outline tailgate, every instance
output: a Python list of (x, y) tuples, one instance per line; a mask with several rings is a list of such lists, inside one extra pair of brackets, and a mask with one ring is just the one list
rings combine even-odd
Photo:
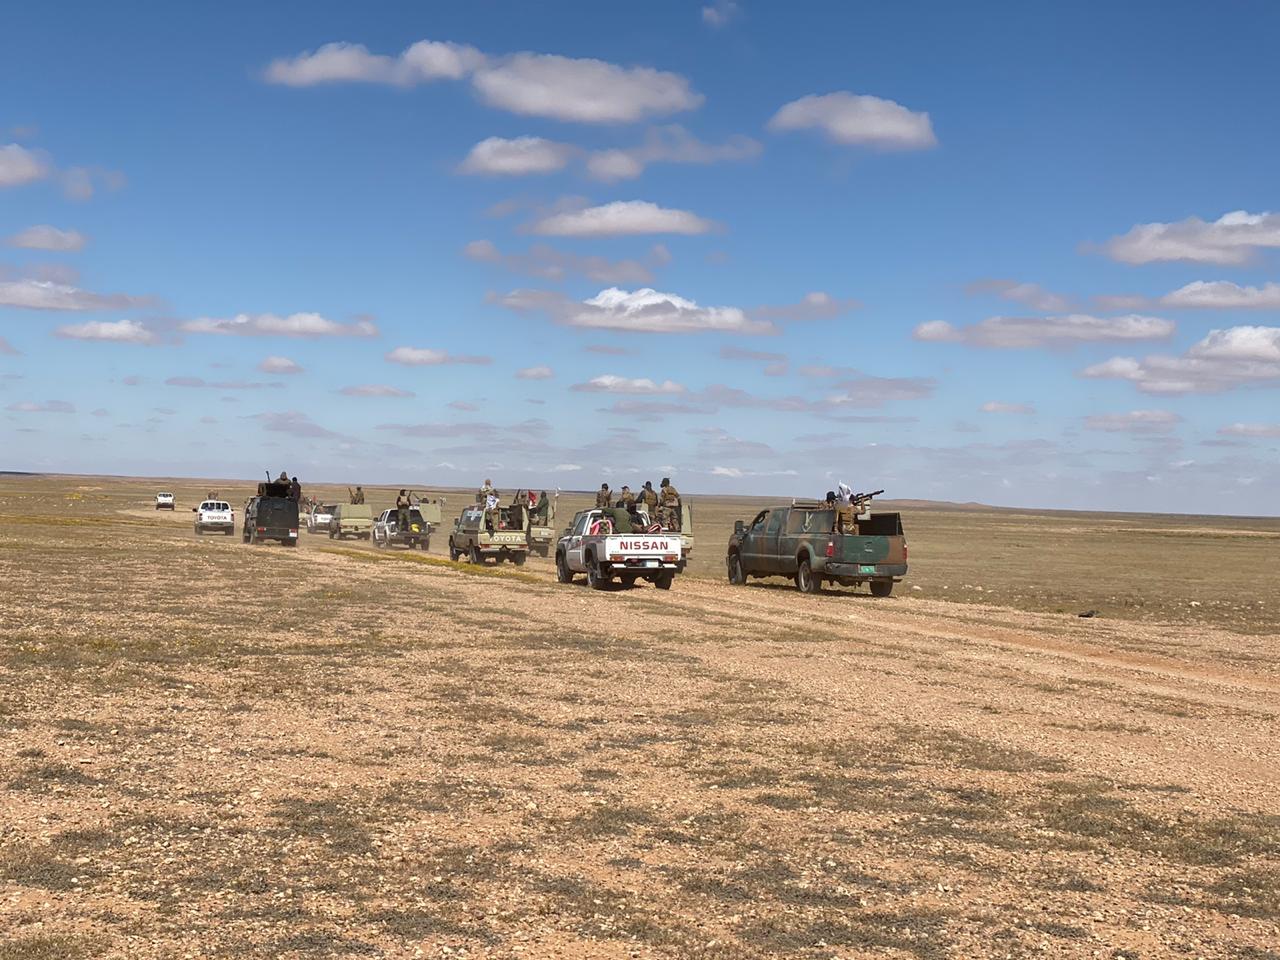
[(652, 558), (659, 559), (668, 558), (677, 559), (683, 554), (683, 542), (681, 537), (670, 535), (638, 534), (629, 536), (608, 536), (605, 541), (605, 558), (612, 561), (628, 558)]
[(838, 535), (833, 538), (835, 542), (834, 554), (831, 559), (838, 562), (871, 566), (877, 564), (901, 564), (906, 562), (905, 540), (903, 536), (882, 536)]

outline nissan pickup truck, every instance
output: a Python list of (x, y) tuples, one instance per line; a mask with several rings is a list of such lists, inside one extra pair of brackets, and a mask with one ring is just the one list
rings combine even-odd
[(474, 564), (481, 564), (490, 558), (499, 563), (506, 559), (518, 566), (522, 566), (527, 559), (529, 550), (528, 529), (515, 522), (508, 507), (503, 507), (498, 510), (497, 524), (493, 530), (488, 529), (484, 508), (478, 505), (472, 505), (465, 508), (455, 522), (449, 537), (449, 559), (456, 561), (463, 558)]
[(374, 545), (386, 548), (396, 545), (404, 546), (411, 550), (415, 547), (429, 551), (431, 534), (441, 519), (441, 501), (423, 501), (409, 508), (409, 521), (407, 529), (399, 529), (399, 510), (393, 507), (383, 511), (374, 522), (372, 536)]
[(615, 530), (615, 511), (593, 509), (577, 512), (571, 525), (555, 546), (557, 579), (560, 583), (572, 583), (576, 574), (585, 573), (588, 585), (595, 589), (605, 590), (616, 578), (628, 589), (641, 579), (653, 583), (658, 589), (669, 590), (676, 575), (684, 570), (687, 562), (687, 551), (681, 534), (661, 531), (641, 533)]
[(849, 587), (867, 583), (873, 596), (889, 597), (895, 583), (907, 574), (907, 545), (899, 512), (872, 513), (867, 510), (857, 516), (853, 532), (835, 532), (835, 511), (824, 501), (798, 501), (760, 511), (749, 523), (738, 519), (728, 543), (726, 560), (729, 583), (743, 585), (750, 577), (790, 577), (802, 593), (818, 594), (829, 581)]

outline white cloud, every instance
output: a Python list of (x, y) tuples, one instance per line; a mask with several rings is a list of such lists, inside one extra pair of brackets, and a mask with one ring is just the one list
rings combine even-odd
[(1110, 432), (1151, 433), (1167, 433), (1176, 427), (1183, 419), (1178, 414), (1164, 410), (1136, 410), (1132, 412), (1094, 415), (1083, 418), (1086, 429)]
[(512, 139), (490, 137), (476, 144), (459, 167), (461, 173), (512, 176), (552, 173), (563, 169), (577, 150), (573, 146), (531, 136), (523, 136)]
[(0, 148), (0, 188), (18, 186), (46, 178), (51, 172), (51, 166), (47, 158), (40, 152), (27, 149), (18, 144), (11, 143)]
[(769, 130), (784, 131), (812, 128), (820, 129), (830, 140), (841, 144), (866, 146), (895, 150), (926, 149), (937, 144), (928, 113), (913, 111), (891, 100), (843, 91), (824, 95), (810, 95), (788, 103), (781, 107), (768, 123)]
[(80, 289), (68, 284), (51, 281), (31, 279), (24, 279), (0, 283), (0, 306), (40, 310), (79, 311), (128, 309), (146, 304), (147, 299), (121, 294), (100, 294)]
[(1079, 314), (1040, 318), (992, 317), (967, 327), (956, 327), (945, 321), (930, 321), (916, 327), (913, 335), (916, 340), (963, 343), (972, 346), (1005, 349), (1048, 347), (1063, 347), (1081, 343), (1134, 341), (1163, 339), (1171, 336), (1175, 329), (1174, 322), (1159, 318), (1137, 315), (1103, 318)]
[(471, 46), (423, 40), (412, 45), (395, 57), (370, 53), (364, 45), (342, 42), (328, 43), (315, 51), (275, 60), (267, 67), (264, 76), (269, 83), (300, 87), (339, 82), (362, 82), (406, 86), (444, 79), (461, 79), (483, 63), (485, 56)]
[(536, 221), (529, 229), (539, 235), (576, 237), (629, 236), (649, 234), (668, 234), (699, 235), (712, 231), (717, 225), (688, 211), (664, 208), (649, 201), (616, 201), (599, 206), (551, 214)]
[(655, 245), (644, 261), (631, 259), (612, 261), (600, 256), (582, 256), (557, 250), (544, 243), (534, 244), (526, 254), (503, 254), (491, 241), (481, 240), (468, 243), (463, 251), (467, 258), (500, 266), (513, 272), (531, 275), (554, 281), (561, 281), (572, 275), (581, 275), (597, 283), (612, 284), (648, 283), (653, 280), (652, 269), (670, 261), (670, 255), (662, 245)]
[(299, 411), (270, 411), (257, 414), (254, 418), (262, 422), (264, 430), (289, 434), (295, 436), (320, 439), (349, 439), (314, 422), (306, 413)]
[(1280, 424), (1244, 423), (1237, 422), (1220, 428), (1218, 433), (1222, 435), (1251, 438), (1280, 438)]
[(990, 401), (985, 403), (979, 408), (981, 412), (996, 414), (1012, 414), (1029, 415), (1035, 412), (1034, 406), (1026, 403), (1011, 403), (995, 401)]
[(55, 331), (55, 335), (64, 339), (126, 343), (149, 344), (157, 342), (157, 334), (139, 321), (127, 319), (113, 322), (95, 321), (60, 327)]
[(1021, 282), (1003, 279), (989, 279), (974, 282), (965, 289), (968, 294), (993, 294), (1005, 300), (1021, 303), (1034, 310), (1049, 313), (1067, 312), (1072, 308), (1068, 298), (1045, 289), (1038, 284)]
[(339, 392), (344, 395), (358, 397), (407, 398), (413, 398), (415, 393), (389, 385), (381, 384), (364, 384), (343, 387)]
[(1114, 260), (1135, 265), (1156, 262), (1179, 261), (1225, 265), (1245, 264), (1255, 255), (1257, 248), (1280, 248), (1280, 214), (1233, 211), (1210, 223), (1195, 216), (1179, 222), (1138, 224), (1125, 234), (1111, 239), (1103, 247), (1104, 252)]
[(736, 0), (715, 0), (714, 4), (704, 5), (701, 9), (701, 17), (704, 23), (714, 28), (721, 28), (725, 26), (739, 14), (740, 8)]
[(1229, 281), (1194, 281), (1160, 298), (1161, 305), (1173, 307), (1224, 309), (1280, 309), (1280, 283), (1268, 282), (1261, 287), (1241, 286)]
[(555, 376), (554, 372), (550, 366), (541, 365), (524, 368), (518, 371), (516, 375), (517, 379), (532, 380), (539, 380), (550, 379)]
[(68, 402), (59, 400), (51, 400), (44, 402), (20, 401), (9, 405), (6, 409), (13, 412), (26, 413), (62, 413), (67, 414), (76, 412), (74, 405)]
[(258, 369), (263, 372), (275, 374), (298, 374), (303, 372), (303, 368), (290, 358), (279, 356), (268, 356), (259, 364)]
[(644, 144), (636, 147), (595, 151), (588, 155), (586, 163), (588, 173), (592, 178), (607, 182), (634, 178), (640, 175), (649, 164), (661, 162), (705, 165), (725, 161), (739, 161), (754, 158), (761, 153), (762, 148), (759, 142), (746, 136), (737, 135), (718, 145), (704, 143), (678, 124), (649, 129)]
[(20, 248), (62, 252), (82, 250), (88, 239), (76, 230), (63, 230), (47, 225), (34, 225), (6, 239), (7, 245)]
[(267, 382), (236, 380), (226, 381), (208, 381), (201, 377), (193, 376), (177, 376), (167, 378), (164, 382), (166, 386), (197, 389), (236, 390), (280, 389), (284, 384), (277, 382)]
[(491, 358), (484, 356), (451, 355), (446, 351), (424, 348), (400, 346), (385, 354), (385, 359), (389, 362), (411, 366), (426, 366), (450, 364), (469, 364), (483, 365), (491, 363)]
[(330, 337), (376, 337), (379, 330), (371, 320), (362, 319), (350, 324), (342, 324), (328, 319), (317, 313), (296, 313), (285, 316), (268, 313), (252, 315), (242, 313), (230, 318), (199, 318), (182, 324), (180, 328), (186, 332), (225, 335), (258, 336), (275, 336), (305, 338)]
[(595, 377), (584, 383), (576, 384), (570, 388), (575, 391), (588, 392), (597, 392), (634, 395), (668, 395), (685, 393), (685, 387), (671, 380), (657, 382), (648, 378), (628, 378), (610, 374)]
[(524, 52), (487, 64), (476, 71), (472, 82), (481, 99), (490, 105), (516, 114), (587, 123), (625, 123), (697, 108), (705, 98), (691, 90), (687, 79), (677, 74), (641, 67), (623, 67), (603, 61)]
[(573, 301), (561, 295), (542, 291), (515, 291), (500, 300), (505, 305), (514, 310), (543, 310), (559, 323), (569, 326), (653, 333), (678, 333), (719, 332), (745, 334), (763, 334), (776, 332), (772, 324), (750, 319), (742, 309), (734, 307), (704, 307), (682, 297), (645, 288), (630, 292), (616, 288), (609, 288), (584, 302)]
[(1181, 356), (1151, 355), (1140, 360), (1132, 357), (1117, 357), (1089, 367), (1080, 373), (1084, 377), (1128, 380), (1143, 392), (1152, 394), (1177, 395), (1224, 392), (1241, 386), (1280, 383), (1280, 327), (1241, 326), (1225, 329), (1215, 329)]
[(581, 465), (573, 463), (560, 463), (552, 467), (552, 471), (557, 473), (576, 472), (580, 471), (584, 468)]

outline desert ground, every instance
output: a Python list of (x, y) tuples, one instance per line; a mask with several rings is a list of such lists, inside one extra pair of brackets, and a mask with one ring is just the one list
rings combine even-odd
[[(5, 475), (0, 492), (0, 960), (52, 958), (294, 957), (903, 958), (1048, 957), (1280, 959), (1280, 520), (1020, 511), (902, 502), (912, 570), (890, 599), (844, 589), (805, 597), (781, 579), (732, 588), (723, 577), (723, 548), (735, 517), (749, 519), (762, 501), (694, 497), (696, 560), (668, 594), (649, 587), (601, 592), (555, 583), (550, 560), (479, 569), (447, 561), (444, 530), (425, 554), (305, 535), (297, 550), (193, 533), (190, 507), (212, 488), (240, 510), (250, 483)], [(178, 493), (178, 510), (157, 514), (152, 497), (161, 488)], [(557, 506), (561, 526), (587, 498), (566, 494)], [(392, 490), (369, 489), (374, 508), (390, 505)], [(469, 495), (445, 491), (452, 514)]]

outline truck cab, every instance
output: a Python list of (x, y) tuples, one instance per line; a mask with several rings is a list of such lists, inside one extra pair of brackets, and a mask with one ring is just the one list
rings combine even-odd
[(823, 501), (795, 501), (760, 511), (750, 522), (739, 520), (728, 542), (726, 560), (729, 582), (743, 585), (751, 577), (785, 576), (794, 580), (798, 589), (806, 593), (820, 593), (825, 581), (853, 587), (866, 582), (874, 596), (887, 597), (907, 571), (907, 545), (899, 512), (859, 514), (853, 532), (835, 531), (835, 511)]

